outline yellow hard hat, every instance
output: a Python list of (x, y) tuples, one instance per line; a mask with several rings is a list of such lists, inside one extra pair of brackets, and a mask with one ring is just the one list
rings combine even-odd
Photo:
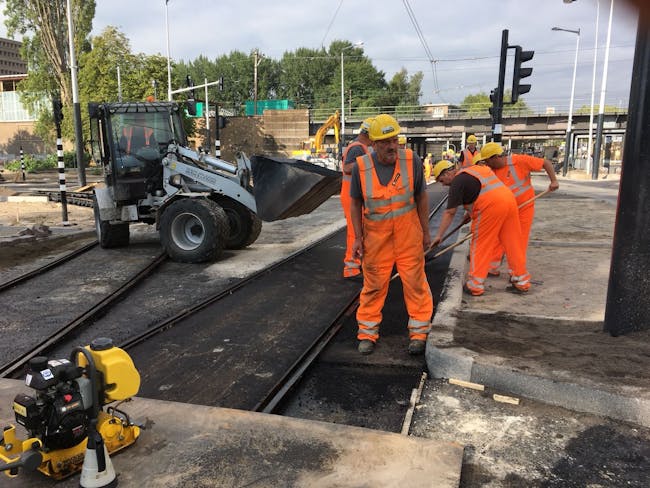
[(398, 144), (406, 144), (407, 142), (407, 137), (405, 135), (401, 134), (398, 137)]
[(475, 144), (477, 143), (477, 139), (475, 135), (469, 135), (467, 138), (467, 143), (470, 144)]
[(444, 171), (455, 167), (455, 165), (451, 162), (447, 160), (439, 160), (434, 166), (432, 170), (432, 174), (436, 180), (437, 180), (441, 173)]
[(368, 132), (369, 136), (372, 141), (377, 141), (392, 138), (399, 135), (401, 129), (395, 118), (387, 114), (380, 114), (375, 117), (371, 124)]
[(478, 160), (475, 156), (473, 159), (474, 162), (484, 160), (486, 160), (495, 155), (501, 155), (503, 152), (503, 147), (499, 143), (493, 142), (489, 142), (482, 146), (481, 151), (481, 155)]
[(367, 117), (361, 124), (359, 128), (360, 133), (368, 133), (371, 124), (374, 119), (374, 117)]

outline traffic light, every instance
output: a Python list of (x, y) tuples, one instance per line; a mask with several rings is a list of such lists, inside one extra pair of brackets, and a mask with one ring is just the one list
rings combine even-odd
[(494, 117), (495, 112), (496, 98), (495, 90), (491, 90), (489, 97), (491, 104), (491, 105), (488, 109), (490, 116)]
[(520, 95), (530, 92), (531, 84), (520, 84), (521, 79), (531, 76), (533, 68), (529, 67), (521, 67), (522, 64), (532, 59), (534, 55), (534, 51), (526, 51), (522, 50), (521, 46), (514, 46), (515, 50), (515, 54), (513, 74), (512, 95), (512, 104), (516, 103)]
[(63, 119), (63, 106), (61, 100), (58, 98), (54, 98), (52, 102), (53, 106), (53, 116), (55, 124), (59, 125)]
[[(190, 116), (196, 116), (197, 112), (195, 97), (195, 90), (193, 89), (188, 91), (187, 101), (186, 102), (187, 110)], [(193, 83), (190, 76), (188, 74), (186, 77), (186, 83), (188, 88), (193, 88)]]

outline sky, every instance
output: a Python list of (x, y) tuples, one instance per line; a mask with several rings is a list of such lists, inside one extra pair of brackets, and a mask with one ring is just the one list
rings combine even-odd
[[(567, 112), (570, 104), (577, 34), (550, 30), (554, 27), (580, 31), (574, 102), (574, 110), (590, 104), (593, 92), (595, 106), (600, 102), (610, 7), (610, 0), (578, 0), (568, 4), (558, 0), (241, 0), (146, 0), (96, 0), (97, 7), (92, 34), (98, 34), (108, 25), (115, 26), (130, 39), (132, 52), (167, 56), (167, 31), (171, 59), (190, 61), (201, 55), (213, 59), (236, 50), (248, 53), (256, 49), (266, 57), (280, 60), (284, 52), (302, 47), (327, 48), (334, 39), (363, 43), (363, 50), (375, 67), (385, 73), (387, 81), (403, 67), (411, 74), (423, 72), (421, 103), (460, 103), (467, 94), (488, 93), (497, 85), (502, 31), (509, 30), (509, 44), (535, 51), (534, 59), (526, 64), (534, 69), (528, 81), (533, 87), (523, 98), (529, 106), (541, 110), (550, 107)], [(638, 14), (623, 0), (614, 0), (605, 103), (623, 108), (628, 105)], [(592, 90), (595, 51), (597, 53), (595, 86)], [(509, 72), (505, 84), (507, 90), (511, 85)], [(512, 60), (510, 55), (508, 69), (510, 73)]]

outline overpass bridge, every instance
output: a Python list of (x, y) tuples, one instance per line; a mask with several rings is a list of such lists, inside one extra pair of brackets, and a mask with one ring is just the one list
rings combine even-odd
[[(492, 134), (492, 122), (489, 114), (469, 114), (464, 111), (451, 109), (443, 114), (427, 112), (424, 107), (415, 107), (411, 109), (399, 107), (389, 107), (388, 114), (400, 109), (396, 116), (407, 138), (408, 146), (421, 155), (428, 153), (439, 154), (443, 148), (452, 147), (459, 151), (464, 145), (467, 135), (475, 134), (479, 140), (479, 146), (489, 141)], [(569, 113), (543, 113), (520, 112), (503, 115), (503, 144), (515, 150), (533, 146), (539, 149), (545, 146), (564, 146)], [(612, 159), (614, 164), (618, 163), (622, 154), (622, 146), (628, 118), (627, 110), (605, 113), (603, 128), (603, 144), (608, 143), (606, 150), (611, 149), (611, 143), (615, 142), (616, 154), (602, 154), (605, 159)], [(573, 166), (579, 169), (585, 165), (586, 151), (589, 131), (589, 114), (579, 113), (573, 115), (572, 144), (572, 154), (576, 155)], [(357, 134), (360, 123), (366, 118), (381, 112), (381, 109), (366, 109), (346, 117), (345, 140), (350, 140)], [(313, 131), (322, 123), (314, 112), (311, 123)], [(595, 138), (597, 114), (594, 114), (593, 136)]]

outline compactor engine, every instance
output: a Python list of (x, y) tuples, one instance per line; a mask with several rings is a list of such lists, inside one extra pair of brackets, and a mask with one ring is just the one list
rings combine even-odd
[(84, 348), (75, 348), (70, 359), (48, 359), (44, 357), (35, 357), (30, 360), (25, 382), (34, 392), (30, 394), (20, 393), (14, 398), (13, 407), (16, 423), (24, 427), (28, 435), (27, 440), (20, 440), (13, 425), (4, 428), (0, 451), (1, 469), (10, 476), (16, 476), (19, 468), (36, 469), (55, 479), (62, 479), (82, 470), (89, 435), (95, 431), (100, 434), (108, 453), (113, 453), (134, 443), (140, 434), (140, 428), (134, 424), (126, 413), (118, 409), (119, 404), (102, 409), (110, 403), (127, 401), (138, 392), (141, 379), (131, 359), (123, 350), (113, 346), (110, 339), (99, 338)]

